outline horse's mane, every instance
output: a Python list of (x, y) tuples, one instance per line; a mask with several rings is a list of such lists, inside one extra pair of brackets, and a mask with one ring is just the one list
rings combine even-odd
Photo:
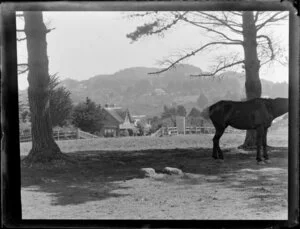
[(201, 115), (204, 119), (208, 120), (211, 118), (209, 116), (210, 106), (209, 106), (204, 109), (203, 110), (201, 113)]

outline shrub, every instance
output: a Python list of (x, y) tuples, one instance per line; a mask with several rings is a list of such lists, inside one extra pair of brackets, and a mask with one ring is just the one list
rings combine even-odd
[(84, 131), (90, 132), (92, 133), (99, 132), (102, 126), (103, 114), (101, 106), (96, 104), (88, 98), (87, 97), (85, 102), (80, 103), (74, 107), (72, 117), (72, 123), (77, 127)]

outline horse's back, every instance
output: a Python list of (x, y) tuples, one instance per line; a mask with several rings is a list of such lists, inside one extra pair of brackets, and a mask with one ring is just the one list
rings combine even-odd
[(214, 124), (224, 128), (229, 125), (235, 128), (240, 129), (254, 129), (260, 125), (268, 126), (271, 124), (272, 118), (269, 114), (266, 104), (266, 101), (263, 99), (255, 99), (247, 101), (234, 101), (222, 100), (214, 104), (210, 108), (210, 117)]

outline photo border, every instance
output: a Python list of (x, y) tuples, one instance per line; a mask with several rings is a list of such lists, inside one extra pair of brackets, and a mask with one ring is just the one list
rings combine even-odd
[[(114, 2), (110, 1), (104, 2), (46, 2), (4, 3), (1, 7), (1, 32), (2, 36), (1, 43), (1, 69), (2, 73), (1, 86), (1, 124), (2, 128), (1, 135), (1, 203), (2, 212), (1, 217), (1, 225), (8, 227), (85, 227), (109, 228), (114, 227), (121, 228), (134, 227), (149, 228), (166, 227), (186, 228), (203, 227), (209, 228), (220, 227), (271, 227), (275, 226), (284, 227), (293, 227), (299, 223), (299, 99), (299, 19), (299, 14), (290, 1), (269, 0), (247, 1), (228, 1), (144, 1), (134, 2), (130, 1)], [(16, 33), (16, 11), (152, 11), (167, 11), (174, 10), (178, 11), (195, 10), (211, 11), (222, 10), (233, 10), (240, 11), (244, 10), (279, 11), (290, 11), (289, 24), (289, 132), (288, 161), (288, 220), (242, 220), (237, 221), (231, 220), (21, 220), (21, 181), (18, 106), (18, 87)]]

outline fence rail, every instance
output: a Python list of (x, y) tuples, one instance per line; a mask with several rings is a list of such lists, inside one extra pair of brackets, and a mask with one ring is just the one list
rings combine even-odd
[(187, 134), (210, 134), (214, 133), (215, 129), (212, 127), (186, 127), (185, 130), (179, 132), (177, 127), (168, 127), (164, 130), (165, 134), (170, 135)]
[[(151, 136), (155, 137), (164, 136), (166, 135), (169, 136), (181, 134), (212, 134), (216, 131), (214, 127), (186, 127), (184, 132), (179, 132), (177, 127), (161, 127), (161, 128), (151, 135)], [(91, 134), (87, 132), (85, 132), (79, 129), (75, 129), (77, 130), (67, 130), (69, 131), (61, 130), (54, 130), (53, 132), (53, 136), (54, 140), (59, 141), (63, 140), (84, 139), (88, 139), (99, 138), (99, 136)], [(21, 133), (20, 136), (20, 142), (27, 142), (32, 141), (32, 136), (30, 131), (25, 132), (27, 133)], [(231, 128), (227, 128), (224, 133), (235, 133), (240, 132), (242, 131)]]
[(91, 134), (87, 132), (82, 131), (78, 129), (77, 131), (78, 133), (78, 138), (88, 139), (93, 138), (98, 138), (99, 136)]
[[(67, 130), (69, 131), (61, 130), (54, 130), (53, 132), (53, 136), (54, 140), (58, 141), (63, 140), (81, 139), (85, 139), (98, 138), (99, 136), (91, 134), (87, 132), (85, 132), (79, 129), (75, 129), (77, 130)], [(20, 142), (27, 142), (32, 141), (32, 136), (30, 131), (25, 132), (27, 133), (21, 133), (20, 136)]]
[[(177, 127), (161, 127), (161, 128), (151, 135), (151, 136), (155, 137), (167, 135), (169, 136), (181, 134), (211, 134), (215, 133), (215, 128), (213, 127), (186, 127), (185, 130), (180, 132)], [(225, 133), (241, 133), (242, 131), (243, 130), (238, 130), (230, 127), (225, 130)]]

